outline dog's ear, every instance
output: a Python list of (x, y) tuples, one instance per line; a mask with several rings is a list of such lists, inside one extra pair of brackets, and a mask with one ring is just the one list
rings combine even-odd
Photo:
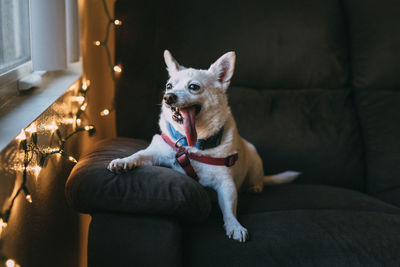
[(222, 83), (225, 88), (226, 89), (229, 85), (231, 79), (233, 75), (235, 64), (236, 55), (235, 52), (228, 52), (219, 58), (216, 62), (212, 64), (208, 70), (208, 71), (213, 73), (216, 74), (219, 82)]
[(167, 66), (167, 70), (169, 74), (169, 76), (171, 76), (180, 70), (184, 68), (182, 65), (181, 67), (177, 61), (176, 61), (168, 50), (165, 50), (164, 53), (164, 59)]

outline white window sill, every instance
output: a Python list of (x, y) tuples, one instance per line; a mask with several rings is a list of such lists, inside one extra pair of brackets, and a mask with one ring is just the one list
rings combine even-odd
[(70, 65), (68, 70), (51, 72), (44, 75), (42, 82), (40, 87), (34, 89), (27, 93), (19, 94), (16, 88), (11, 91), (0, 91), (0, 152), (17, 136), (22, 129), (27, 127), (32, 122), (50, 106), (69, 88), (81, 77), (82, 71), (81, 62), (70, 64)]

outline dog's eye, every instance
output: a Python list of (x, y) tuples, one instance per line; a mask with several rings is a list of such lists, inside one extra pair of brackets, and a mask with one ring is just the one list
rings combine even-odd
[(168, 90), (173, 88), (171, 87), (173, 87), (171, 83), (167, 83), (166, 88)]
[(196, 84), (190, 84), (188, 88), (191, 90), (198, 91), (200, 88), (200, 86)]

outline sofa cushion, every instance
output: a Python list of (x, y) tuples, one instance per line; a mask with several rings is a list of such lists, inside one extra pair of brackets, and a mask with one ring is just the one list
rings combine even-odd
[(323, 89), (259, 90), (243, 87), (233, 87), (228, 89), (229, 101), (238, 126), (240, 135), (255, 145), (263, 160), (265, 173), (272, 174), (290, 169), (303, 172), (296, 182), (306, 183), (335, 185), (352, 189), (363, 190), (365, 185), (364, 176), (363, 147), (357, 114), (353, 102), (351, 90), (345, 88), (328, 90)]
[(189, 177), (167, 168), (155, 166), (142, 166), (123, 174), (117, 174), (110, 171), (106, 168), (111, 159), (126, 157), (137, 151), (146, 147), (147, 143), (139, 140), (123, 138), (101, 141), (95, 146), (93, 150), (83, 157), (73, 169), (66, 184), (66, 194), (68, 202), (77, 210), (84, 213), (92, 213), (101, 211), (169, 215), (173, 215), (192, 220), (201, 220), (207, 217), (210, 211), (210, 201), (206, 192), (201, 185)]
[(379, 1), (373, 0), (347, 0), (343, 2), (347, 12), (348, 32), (349, 39), (352, 74), (353, 85), (358, 88), (393, 89), (400, 90), (400, 77), (397, 72), (400, 68), (400, 36), (394, 29), (400, 28), (400, 1), (396, 0), (383, 0)]
[[(300, 88), (337, 88), (347, 85), (349, 73), (347, 44), (342, 6), (339, 0), (315, 0), (293, 1), (289, 0), (225, 1), (204, 0), (200, 1), (142, 1), (118, 0), (115, 6), (115, 16), (125, 22), (116, 32), (116, 61), (124, 66), (124, 72), (117, 78), (116, 102), (118, 135), (123, 136), (149, 139), (157, 130), (157, 124), (161, 94), (167, 79), (162, 53), (164, 49), (169, 49), (179, 62), (186, 66), (205, 69), (224, 53), (233, 50), (237, 53), (236, 69), (231, 84), (256, 88), (272, 88), (277, 89)], [(132, 99), (140, 99), (145, 101), (137, 101), (132, 106)]]
[(241, 266), (397, 266), (400, 262), (400, 209), (364, 194), (350, 190), (324, 186), (294, 185), (268, 186), (262, 194), (245, 194), (240, 196), (238, 205), (239, 221), (249, 230), (250, 240), (244, 244), (228, 239), (225, 235), (222, 218), (211, 216), (204, 224), (184, 224), (184, 266), (224, 266), (228, 265)]
[(367, 192), (373, 194), (386, 201), (400, 206), (400, 90), (368, 89), (358, 89), (356, 92), (356, 101), (360, 119), (360, 123), (363, 130), (363, 137), (365, 145), (365, 150), (367, 185)]

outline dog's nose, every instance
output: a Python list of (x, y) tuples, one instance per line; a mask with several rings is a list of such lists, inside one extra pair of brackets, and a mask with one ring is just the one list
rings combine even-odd
[(172, 93), (166, 93), (163, 98), (166, 104), (170, 105), (175, 103), (177, 100), (177, 95), (176, 95)]

